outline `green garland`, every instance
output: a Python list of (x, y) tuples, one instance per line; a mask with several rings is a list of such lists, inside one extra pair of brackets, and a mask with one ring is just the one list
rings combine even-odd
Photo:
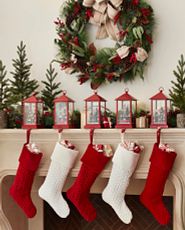
[[(59, 49), (57, 60), (61, 65), (61, 69), (71, 74), (77, 73), (78, 81), (82, 84), (88, 80), (92, 81), (90, 86), (94, 89), (105, 82), (124, 81), (133, 80), (138, 74), (143, 80), (143, 71), (147, 61), (147, 53), (151, 50), (153, 25), (154, 25), (154, 16), (152, 7), (143, 0), (123, 0), (120, 6), (119, 15), (116, 16), (115, 23), (119, 26), (121, 39), (117, 41), (114, 48), (104, 48), (97, 50), (93, 43), (88, 44), (88, 28), (89, 20), (93, 15), (93, 8), (83, 6), (83, 0), (68, 0), (62, 8), (60, 17), (55, 21), (58, 38), (54, 40)], [(121, 58), (117, 51), (121, 47), (128, 48), (128, 54)], [(136, 55), (142, 55), (145, 54), (145, 58), (140, 58)]]

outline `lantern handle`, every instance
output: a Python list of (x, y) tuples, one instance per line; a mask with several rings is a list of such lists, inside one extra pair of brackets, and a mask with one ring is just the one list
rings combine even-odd
[(94, 130), (94, 129), (92, 129), (94, 128), (90, 129), (90, 143), (92, 146), (93, 142)]
[(161, 87), (159, 87), (159, 91), (161, 92), (165, 90), (164, 89), (161, 85)]
[(65, 95), (67, 94), (67, 91), (65, 90), (62, 91), (64, 96)]
[(31, 129), (27, 129), (26, 134), (26, 141), (25, 145), (29, 144), (30, 140)]
[(125, 135), (126, 129), (121, 129), (121, 143), (124, 143)]
[(60, 143), (62, 138), (62, 134), (63, 128), (59, 129), (58, 130), (58, 142)]
[(159, 146), (160, 142), (161, 130), (161, 127), (158, 127), (157, 130), (157, 143)]
[(128, 93), (129, 92), (129, 88), (125, 88), (125, 93)]

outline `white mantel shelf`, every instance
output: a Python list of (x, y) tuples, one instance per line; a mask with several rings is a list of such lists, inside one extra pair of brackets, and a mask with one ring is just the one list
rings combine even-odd
[[(173, 220), (174, 230), (185, 230), (185, 129), (169, 129), (161, 129), (161, 141), (168, 144), (175, 149), (178, 154), (172, 171), (169, 177), (169, 181), (173, 184), (175, 190), (174, 199), (174, 218)], [(2, 182), (5, 177), (11, 175), (15, 175), (18, 164), (18, 159), (23, 144), (26, 140), (26, 130), (18, 129), (1, 129), (0, 132), (0, 230), (13, 230), (8, 219), (4, 214), (2, 202), (3, 198), (2, 187), (3, 183)], [(141, 155), (137, 168), (133, 176), (136, 179), (146, 179), (149, 167), (149, 159), (152, 149), (153, 144), (156, 142), (156, 129), (126, 129), (125, 135), (125, 139), (137, 141), (145, 147), (144, 151)], [(36, 143), (44, 154), (37, 174), (38, 177), (47, 175), (51, 154), (56, 142), (58, 139), (58, 134), (57, 130), (51, 129), (36, 129), (31, 131), (31, 141)], [(63, 138), (70, 141), (79, 149), (80, 153), (75, 165), (70, 174), (69, 177), (76, 177), (78, 173), (81, 164), (79, 160), (89, 142), (89, 129), (65, 129), (62, 133)], [(111, 144), (114, 150), (121, 139), (120, 136), (121, 131), (118, 129), (95, 129), (94, 136), (94, 143), (101, 144)], [(100, 178), (108, 178), (111, 171), (111, 161), (100, 175)], [(37, 230), (43, 230), (42, 228)]]

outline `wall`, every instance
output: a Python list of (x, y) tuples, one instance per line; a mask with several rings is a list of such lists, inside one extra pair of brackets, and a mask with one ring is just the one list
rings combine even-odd
[[(12, 70), (11, 60), (16, 57), (16, 47), (22, 39), (26, 43), (29, 62), (33, 63), (32, 72), (32, 77), (37, 78), (39, 81), (45, 78), (45, 71), (49, 63), (55, 56), (56, 52), (56, 48), (53, 41), (56, 37), (55, 26), (53, 22), (59, 14), (59, 9), (63, 1), (33, 0), (30, 1), (26, 0), (0, 0), (0, 57), (6, 65), (8, 72)], [(108, 100), (108, 107), (114, 108), (114, 98), (121, 94), (125, 87), (129, 88), (132, 95), (139, 99), (139, 101), (148, 104), (149, 102), (148, 98), (157, 92), (159, 87), (163, 85), (168, 95), (168, 89), (170, 86), (170, 82), (173, 78), (173, 74), (172, 72), (176, 65), (181, 53), (185, 53), (185, 27), (184, 29), (185, 16), (184, 12), (185, 4), (185, 0), (171, 1), (164, 0), (160, 1), (153, 0), (148, 1), (153, 7), (155, 12), (156, 24), (153, 48), (148, 61), (148, 65), (145, 71), (145, 81), (138, 79), (132, 83), (125, 84), (123, 83), (116, 83), (99, 88), (99, 93)], [(71, 98), (74, 98), (77, 102), (76, 104), (78, 108), (83, 108), (83, 99), (92, 94), (88, 83), (81, 86), (76, 82), (75, 76), (66, 76), (56, 64), (55, 66), (59, 72), (58, 79), (62, 84), (62, 89), (66, 89)], [(107, 39), (106, 42), (107, 46), (110, 46), (111, 42)], [(10, 73), (8, 76), (11, 77)]]

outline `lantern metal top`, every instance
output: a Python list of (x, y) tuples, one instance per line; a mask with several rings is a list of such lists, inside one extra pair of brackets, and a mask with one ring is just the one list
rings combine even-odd
[(126, 100), (131, 101), (137, 101), (137, 99), (130, 95), (128, 92), (129, 91), (127, 87), (125, 90), (125, 93), (115, 99), (117, 101), (122, 101)]
[(97, 91), (94, 91), (94, 94), (91, 96), (85, 99), (85, 101), (99, 101), (106, 102), (106, 99), (105, 99), (99, 95), (98, 96)]
[(152, 100), (171, 100), (167, 97), (165, 96), (167, 95), (163, 94), (164, 88), (160, 87), (159, 89), (159, 93), (158, 93), (149, 99)]
[(36, 96), (37, 93), (33, 93), (35, 94), (31, 94), (33, 95), (23, 100), (24, 104), (25, 102), (34, 103), (40, 103), (38, 102), (42, 103), (43, 101), (43, 100), (37, 97)]
[(73, 102), (75, 101), (70, 98), (66, 96), (66, 91), (63, 91), (63, 94), (55, 99), (54, 98), (54, 102)]

